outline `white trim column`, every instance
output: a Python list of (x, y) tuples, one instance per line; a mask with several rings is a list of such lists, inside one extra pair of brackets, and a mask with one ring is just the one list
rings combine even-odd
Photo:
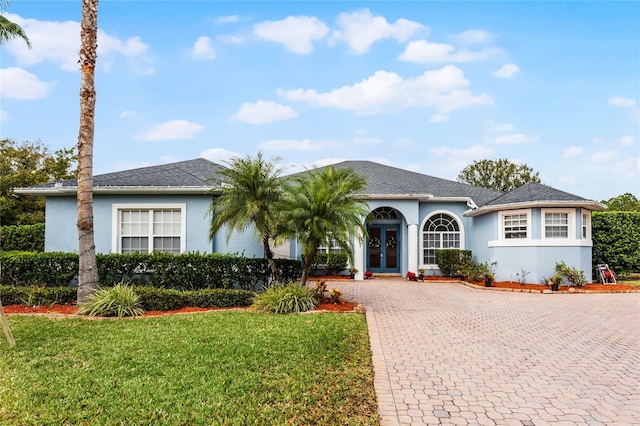
[(354, 279), (359, 281), (364, 280), (364, 267), (365, 269), (364, 247), (363, 243), (364, 239), (363, 237), (355, 238), (353, 251), (354, 263), (353, 267), (354, 267), (359, 271), (355, 275)]
[(408, 264), (408, 272), (418, 273), (419, 246), (418, 245), (418, 224), (410, 224), (407, 226), (407, 230)]

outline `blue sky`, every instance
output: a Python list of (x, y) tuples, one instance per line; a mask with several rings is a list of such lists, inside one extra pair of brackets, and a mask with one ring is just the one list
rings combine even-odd
[[(202, 157), (218, 162), (261, 151), (269, 158), (280, 157), (288, 173), (345, 160), (370, 160), (454, 181), (460, 170), (475, 160), (505, 158), (531, 166), (547, 185), (599, 201), (630, 191), (640, 197), (640, 2), (235, 2), (101, 1), (99, 8), (99, 55), (96, 73), (97, 101), (94, 158), (95, 174)], [(79, 73), (77, 66), (81, 1), (21, 1), (11, 2), (5, 16), (23, 26), (34, 45), (30, 51), (19, 40), (0, 47), (0, 135), (20, 141), (38, 139), (53, 149), (76, 144), (79, 118)]]

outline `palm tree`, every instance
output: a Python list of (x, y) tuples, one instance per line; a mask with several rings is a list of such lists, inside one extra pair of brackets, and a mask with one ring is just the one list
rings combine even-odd
[(366, 186), (366, 181), (352, 169), (346, 168), (336, 169), (331, 166), (322, 169), (311, 170), (292, 178), (292, 181), (285, 184), (283, 200), (279, 207), (279, 224), (278, 235), (287, 236), (296, 236), (302, 247), (303, 266), (302, 285), (306, 285), (311, 267), (315, 260), (319, 246), (333, 239), (353, 261), (351, 238), (365, 235), (366, 231), (364, 222), (369, 210), (367, 203), (363, 200), (357, 198), (357, 193)]
[(258, 233), (263, 246), (265, 256), (269, 264), (274, 278), (277, 282), (281, 282), (281, 275), (273, 259), (274, 255), (269, 243), (274, 239), (275, 223), (274, 225), (275, 207), (281, 197), (281, 186), (279, 177), (283, 170), (273, 162), (266, 161), (260, 151), (255, 159), (250, 156), (232, 159), (228, 164), (230, 167), (219, 173), (224, 177), (221, 195), (213, 199), (208, 211), (211, 215), (210, 232), (210, 238), (213, 238), (223, 225), (227, 224), (227, 242), (233, 231), (245, 231), (252, 225)]
[[(31, 49), (31, 43), (23, 29), (17, 24), (9, 20), (4, 16), (0, 14), (0, 45), (17, 38), (20, 38), (24, 40), (29, 48)], [(9, 1), (5, 0), (3, 3), (2, 10), (3, 12), (8, 7)]]
[(94, 78), (97, 53), (97, 24), (98, 0), (82, 0), (81, 41), (80, 55), (81, 75), (80, 100), (80, 119), (78, 145), (77, 223), (79, 238), (79, 267), (77, 301), (84, 302), (97, 289), (98, 283), (97, 265), (95, 252), (93, 212), (93, 158), (95, 106), (96, 96)]

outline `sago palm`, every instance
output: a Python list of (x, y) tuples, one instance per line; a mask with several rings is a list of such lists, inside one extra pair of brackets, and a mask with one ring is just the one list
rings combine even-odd
[(365, 179), (351, 169), (337, 169), (330, 166), (323, 169), (312, 170), (294, 177), (285, 185), (283, 200), (279, 207), (279, 223), (278, 236), (296, 236), (302, 247), (303, 263), (302, 285), (305, 285), (312, 265), (315, 261), (318, 248), (332, 238), (353, 261), (353, 254), (351, 245), (352, 237), (362, 236), (366, 231), (364, 221), (368, 213), (368, 204), (356, 196), (366, 185)]
[(254, 159), (250, 156), (232, 159), (228, 164), (229, 167), (219, 174), (223, 175), (222, 193), (213, 200), (208, 211), (211, 215), (210, 230), (210, 238), (213, 238), (223, 225), (227, 224), (227, 242), (234, 230), (243, 232), (253, 226), (258, 233), (263, 246), (265, 257), (268, 261), (275, 281), (281, 282), (281, 275), (275, 264), (270, 244), (274, 236), (275, 225), (274, 221), (275, 207), (281, 196), (281, 187), (279, 177), (282, 171), (274, 162), (266, 161), (261, 152)]

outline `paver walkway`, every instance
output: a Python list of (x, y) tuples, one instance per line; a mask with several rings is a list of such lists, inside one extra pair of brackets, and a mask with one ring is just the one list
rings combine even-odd
[(454, 284), (416, 283), (398, 279), (378, 279), (361, 282), (330, 282), (329, 286), (343, 289), (345, 296), (366, 306), (375, 373), (375, 385), (382, 425), (433, 425), (442, 424), (465, 425), (640, 425), (640, 294), (540, 294), (485, 291)]

